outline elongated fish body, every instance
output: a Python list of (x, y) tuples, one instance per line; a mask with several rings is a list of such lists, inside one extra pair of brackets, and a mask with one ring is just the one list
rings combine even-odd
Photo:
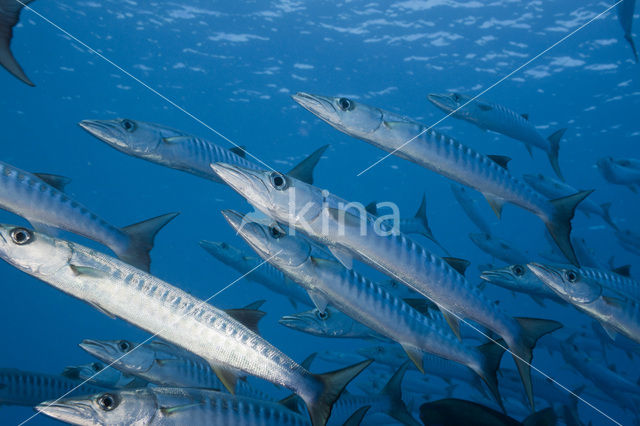
[(411, 287), (436, 304), (447, 318), (454, 331), (458, 330), (460, 318), (469, 318), (492, 330), (502, 337), (516, 357), (530, 401), (534, 400), (528, 378), (533, 346), (538, 338), (562, 326), (554, 321), (531, 319), (515, 319), (507, 315), (484, 296), (476, 286), (470, 284), (465, 277), (442, 259), (430, 253), (403, 235), (386, 232), (367, 212), (360, 211), (356, 217), (351, 208), (347, 213), (348, 203), (326, 191), (276, 172), (265, 171), (259, 172), (220, 163), (212, 166), (225, 182), (249, 201), (256, 208), (274, 219), (310, 236), (314, 240), (327, 245), (343, 263), (349, 264), (354, 257)]
[(515, 264), (502, 268), (483, 271), (480, 276), (480, 278), (490, 283), (512, 291), (529, 295), (538, 303), (542, 306), (545, 299), (549, 299), (558, 302), (563, 302), (563, 299), (558, 296), (546, 286), (542, 282), (533, 272), (526, 267), (526, 263)]
[[(190, 135), (163, 125), (128, 119), (114, 119), (112, 120), (84, 120), (79, 123), (81, 127), (92, 135), (119, 151), (123, 153), (174, 169), (186, 172), (218, 183), (223, 183), (208, 165), (212, 163), (223, 162), (249, 168), (258, 169), (263, 167), (244, 158), (244, 148), (238, 148), (226, 149), (207, 140)], [(289, 172), (304, 181), (312, 183), (313, 179), (313, 169), (328, 146), (323, 146), (305, 159)]]
[(491, 235), (482, 233), (471, 233), (469, 236), (473, 243), (486, 253), (495, 258), (502, 260), (508, 264), (523, 263), (527, 263), (528, 257), (519, 251), (504, 240), (496, 238)]
[(326, 423), (331, 405), (348, 382), (365, 367), (367, 363), (324, 375), (313, 375), (265, 340), (228, 314), (159, 279), (118, 260), (80, 245), (53, 238), (46, 235), (10, 225), (0, 225), (0, 256), (10, 264), (68, 294), (80, 299), (113, 316), (122, 318), (130, 323), (203, 358), (212, 364), (212, 369), (221, 364), (285, 387), (296, 393), (307, 403), (314, 425)]
[(78, 380), (73, 380), (59, 375), (55, 375), (25, 371), (11, 368), (2, 368), (0, 371), (0, 405), (9, 405), (28, 406), (32, 407), (40, 403), (44, 400), (57, 398), (79, 386), (78, 389), (73, 391), (73, 395), (79, 395), (100, 392), (106, 389), (88, 384), (83, 384)]
[(603, 295), (603, 286), (595, 280), (584, 274), (579, 269), (563, 266), (558, 267), (534, 263), (527, 265), (540, 279), (546, 285), (566, 301), (600, 322), (609, 335), (613, 337), (618, 332), (640, 343), (640, 304), (635, 300)]
[(66, 398), (55, 403), (45, 402), (36, 407), (37, 410), (53, 418), (75, 425), (93, 425), (116, 426), (141, 425), (160, 426), (207, 425), (288, 426), (306, 426), (310, 424), (306, 418), (281, 404), (232, 395), (210, 390), (181, 388), (158, 387), (124, 391), (115, 391), (75, 398)]
[(323, 313), (315, 308), (311, 310), (291, 315), (287, 315), (280, 318), (279, 323), (289, 328), (316, 336), (320, 337), (335, 338), (350, 338), (370, 340), (388, 340), (385, 337), (356, 321), (340, 311), (328, 305)]
[(611, 157), (605, 157), (598, 160), (596, 165), (604, 178), (610, 183), (628, 186), (633, 192), (637, 192), (637, 185), (640, 184), (640, 160), (634, 159), (615, 159)]
[(638, 55), (632, 35), (632, 26), (636, 0), (623, 0), (617, 7), (617, 13), (620, 24), (624, 32), (624, 37), (629, 44), (632, 50), (636, 63), (639, 61)]
[[(315, 258), (310, 255), (312, 247), (305, 239), (284, 233), (276, 226), (249, 221), (242, 214), (226, 209), (223, 214), (232, 227), (252, 246), (259, 256), (267, 260), (308, 291), (320, 311), (324, 312), (325, 308), (329, 304), (380, 334), (401, 344), (418, 368), (422, 369), (421, 352), (428, 352), (465, 365), (475, 372), (488, 383), (491, 389), (497, 389), (497, 381), (495, 371), (499, 365), (502, 351), (498, 351), (496, 359), (491, 358), (490, 352), (486, 353), (460, 343), (448, 329), (440, 328), (438, 323), (431, 321), (400, 299), (353, 270), (348, 270), (337, 262), (325, 259)], [(496, 392), (495, 396), (498, 401), (500, 397)]]
[(451, 189), (454, 196), (468, 217), (479, 229), (481, 231), (486, 234), (491, 234), (491, 227), (480, 212), (477, 201), (471, 197), (466, 188), (462, 186), (454, 184), (451, 184)]
[(148, 385), (148, 381), (144, 380), (133, 375), (128, 375), (115, 368), (110, 367), (100, 362), (92, 362), (92, 363), (75, 366), (70, 366), (65, 369), (61, 375), (83, 381), (87, 381), (91, 384), (105, 388), (115, 389), (144, 387)]
[[(88, 238), (107, 246), (123, 260), (148, 271), (150, 262), (149, 254), (156, 232), (177, 215), (177, 213), (168, 214), (121, 229), (112, 225), (77, 202), (68, 197), (65, 193), (44, 181), (41, 177), (16, 168), (0, 161), (0, 207), (25, 218), (35, 227), (46, 230), (50, 227), (62, 229)], [(62, 187), (69, 181), (64, 178), (51, 175), (39, 175), (51, 181), (57, 180), (56, 186)]]
[(520, 114), (502, 105), (491, 103), (478, 99), (473, 99), (468, 96), (456, 93), (449, 94), (431, 94), (427, 96), (428, 100), (440, 109), (454, 117), (474, 124), (484, 130), (490, 130), (507, 136), (520, 141), (524, 143), (531, 155), (532, 147), (536, 147), (547, 153), (551, 166), (558, 177), (563, 178), (558, 161), (559, 143), (566, 129), (560, 129), (547, 138), (543, 137), (529, 120), (527, 114)]
[(307, 293), (302, 288), (292, 281), (284, 276), (282, 272), (270, 264), (264, 264), (257, 268), (263, 261), (254, 255), (245, 252), (225, 242), (220, 242), (200, 241), (200, 246), (206, 251), (214, 257), (237, 271), (243, 275), (249, 273), (246, 278), (262, 285), (272, 291), (288, 298), (295, 307), (298, 303), (309, 307), (313, 305)]
[(523, 181), (512, 176), (505, 166), (504, 159), (488, 157), (439, 132), (407, 118), (378, 108), (362, 104), (346, 98), (329, 97), (299, 93), (293, 96), (295, 101), (340, 131), (442, 175), (459, 183), (475, 189), (484, 194), (498, 216), (501, 216), (503, 202), (511, 203), (535, 214), (544, 222), (559, 246), (572, 263), (578, 264), (569, 240), (571, 221), (575, 207), (590, 192), (583, 192), (558, 200), (548, 200), (535, 191)]
[[(525, 174), (522, 178), (529, 185), (541, 194), (549, 199), (555, 199), (565, 197), (579, 192), (575, 188), (561, 181), (539, 174), (535, 175), (529, 174)], [(588, 216), (592, 214), (600, 217), (615, 229), (618, 229), (610, 216), (609, 209), (612, 203), (606, 203), (599, 205), (590, 199), (588, 197), (577, 206), (577, 210), (581, 210), (584, 214)]]
[(615, 292), (626, 298), (634, 299), (636, 301), (640, 303), (640, 282), (632, 278), (624, 276), (614, 272), (606, 270), (593, 268), (580, 268), (579, 271), (581, 276), (596, 282), (605, 288)]
[(32, 2), (34, 0), (22, 0), (19, 2), (15, 0), (0, 0), (0, 63), (6, 70), (29, 86), (34, 86), (12, 54), (10, 47), (13, 34), (13, 27), (18, 23), (20, 14), (24, 6)]

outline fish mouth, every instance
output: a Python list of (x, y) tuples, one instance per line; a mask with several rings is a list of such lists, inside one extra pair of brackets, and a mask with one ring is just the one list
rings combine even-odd
[(336, 110), (333, 105), (333, 98), (319, 95), (315, 95), (303, 92), (299, 92), (291, 96), (293, 100), (306, 109), (323, 120), (332, 123), (338, 123), (340, 120)]
[(456, 103), (451, 99), (451, 94), (437, 94), (433, 93), (427, 95), (427, 99), (433, 104), (439, 108), (444, 110), (448, 112), (457, 107)]
[(81, 120), (78, 124), (82, 129), (86, 131), (93, 136), (97, 138), (106, 142), (110, 141), (112, 138), (112, 130), (111, 126), (107, 124), (104, 120)]
[(255, 171), (250, 169), (225, 163), (218, 162), (209, 164), (213, 171), (228, 185), (246, 199), (252, 204), (256, 201), (268, 202), (271, 191), (263, 180), (262, 172)]
[(88, 353), (104, 362), (109, 362), (109, 356), (114, 358), (118, 355), (115, 349), (111, 345), (95, 340), (88, 339), (84, 339), (79, 345), (80, 348), (84, 350)]
[(286, 315), (277, 320), (280, 324), (293, 329), (299, 329), (304, 327), (306, 329), (311, 322), (308, 318), (294, 315)]
[(231, 210), (223, 210), (221, 213), (227, 221), (246, 242), (261, 255), (268, 256), (272, 255), (269, 249), (269, 238), (266, 234), (263, 224), (255, 221), (248, 220), (246, 216), (238, 212)]
[(532, 271), (544, 284), (551, 288), (555, 290), (558, 284), (559, 283), (563, 282), (562, 275), (551, 268), (543, 264), (533, 262), (526, 265), (528, 269)]
[(34, 407), (36, 411), (58, 420), (72, 424), (79, 425), (87, 424), (87, 420), (94, 420), (93, 411), (88, 402), (68, 400), (62, 400), (60, 401), (44, 402)]
[(501, 269), (499, 270), (489, 270), (481, 272), (480, 278), (484, 280), (493, 284), (497, 284), (506, 282), (511, 283), (515, 281), (511, 273), (507, 271)]

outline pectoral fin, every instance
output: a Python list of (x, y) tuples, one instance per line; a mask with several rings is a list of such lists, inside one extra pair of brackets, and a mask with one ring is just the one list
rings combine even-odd
[(235, 395), (235, 390), (238, 378), (235, 373), (219, 365), (211, 364), (210, 365), (216, 375), (220, 380), (227, 390), (233, 395)]
[(496, 215), (500, 220), (501, 216), (501, 215), (504, 203), (504, 200), (487, 194), (483, 194)]
[(109, 277), (107, 273), (101, 270), (92, 267), (70, 264), (69, 266), (70, 268), (76, 276), (84, 276), (94, 278), (104, 278)]
[(608, 324), (603, 322), (601, 322), (602, 327), (605, 331), (607, 335), (611, 338), (611, 340), (615, 341), (616, 339), (617, 334), (617, 330)]
[(403, 349), (407, 354), (409, 358), (415, 365), (419, 371), (423, 374), (425, 373), (423, 366), (423, 353), (418, 349), (414, 347), (406, 345), (402, 345)]
[(41, 173), (34, 173), (35, 177), (36, 176), (49, 185), (53, 187), (62, 192), (64, 192), (66, 187), (71, 181), (71, 179), (67, 177), (58, 175)]
[(452, 314), (448, 311), (441, 308), (440, 309), (440, 310), (444, 318), (457, 338), (461, 341), (462, 340), (461, 336), (460, 331), (459, 319)]
[(307, 291), (307, 292), (313, 303), (318, 311), (322, 313), (326, 312), (326, 308), (328, 304), (328, 302), (324, 295), (318, 292), (312, 291)]
[(94, 302), (88, 302), (89, 304), (97, 310), (106, 315), (112, 319), (116, 319), (116, 316), (111, 313), (102, 307), (98, 304)]
[(160, 410), (161, 411), (163, 415), (167, 416), (195, 407), (202, 405), (202, 403), (198, 402), (199, 403), (194, 403), (181, 405), (170, 407), (161, 407)]

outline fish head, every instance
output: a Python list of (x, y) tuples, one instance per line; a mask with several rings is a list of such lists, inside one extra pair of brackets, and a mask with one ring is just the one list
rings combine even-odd
[(153, 366), (155, 362), (155, 351), (147, 345), (136, 345), (135, 343), (125, 340), (97, 340), (85, 339), (78, 345), (84, 350), (93, 356), (113, 367), (125, 373), (134, 374), (149, 371)]
[(536, 263), (530, 263), (527, 266), (544, 284), (564, 299), (576, 304), (587, 304), (592, 302), (599, 298), (602, 292), (602, 287), (596, 282), (584, 276), (579, 269), (568, 266), (553, 266)]
[(82, 380), (86, 380), (101, 386), (116, 386), (119, 382), (122, 376), (121, 372), (113, 368), (109, 368), (106, 364), (99, 362), (93, 362), (91, 363), (77, 366), (78, 378)]
[(280, 222), (287, 224), (291, 227), (308, 224), (321, 215), (325, 191), (291, 177), (275, 171), (249, 169), (244, 167), (223, 163), (216, 163), (211, 165), (216, 174), (258, 210)]
[(245, 255), (242, 251), (235, 247), (225, 242), (218, 241), (216, 242), (202, 240), (199, 244), (203, 249), (216, 258), (224, 262), (237, 262), (244, 259)]
[(480, 278), (493, 284), (510, 289), (521, 289), (527, 287), (540, 287), (541, 285), (540, 281), (526, 265), (519, 264), (515, 264), (506, 267), (484, 271), (481, 273)]
[(166, 144), (174, 138), (189, 136), (168, 127), (153, 123), (149, 123), (125, 118), (119, 118), (110, 120), (84, 120), (79, 122), (79, 126), (95, 137), (106, 143), (112, 147), (126, 154), (140, 157), (150, 159), (157, 157), (159, 148)]
[(152, 391), (145, 389), (138, 389), (131, 391), (111, 391), (99, 394), (43, 402), (35, 407), (36, 411), (40, 412), (48, 416), (67, 423), (77, 425), (102, 425), (125, 424), (150, 424), (159, 409), (155, 396)]
[(56, 239), (45, 234), (33, 231), (24, 227), (11, 225), (0, 224), (0, 257), (10, 264), (19, 269), (39, 278), (43, 278), (53, 275), (68, 264), (73, 252), (70, 243)]
[(356, 102), (355, 100), (345, 97), (332, 97), (299, 92), (292, 96), (293, 100), (309, 111), (337, 129), (355, 137), (364, 138), (376, 131), (381, 125), (383, 121), (383, 113), (380, 109)]
[(289, 328), (310, 334), (326, 336), (338, 337), (346, 331), (339, 323), (339, 319), (340, 313), (332, 308), (327, 307), (324, 312), (315, 309), (291, 315), (284, 316), (280, 318), (279, 323)]
[[(427, 99), (433, 104), (440, 109), (447, 113), (451, 113), (457, 109), (462, 107), (466, 103), (470, 100), (470, 97), (459, 93), (453, 92), (452, 93), (438, 94), (433, 93), (427, 95)], [(457, 115), (462, 111), (457, 111), (455, 114)]]
[(277, 266), (288, 267), (294, 267), (299, 266), (308, 260), (312, 252), (310, 243), (303, 238), (289, 233), (281, 226), (276, 222), (269, 218), (259, 219), (254, 219), (246, 215), (241, 214), (232, 210), (225, 210), (221, 212), (229, 223), (252, 248), (264, 259)]

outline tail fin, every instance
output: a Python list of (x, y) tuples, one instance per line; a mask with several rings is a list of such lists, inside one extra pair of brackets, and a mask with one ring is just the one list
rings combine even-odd
[(389, 380), (381, 392), (381, 395), (386, 395), (390, 401), (389, 411), (385, 413), (403, 424), (410, 426), (420, 426), (420, 423), (415, 420), (408, 410), (402, 398), (401, 384), (405, 373), (411, 361), (405, 361)]
[(484, 359), (481, 372), (477, 372), (487, 385), (492, 395), (503, 411), (506, 413), (499, 391), (498, 385), (497, 374), (505, 348), (505, 344), (503, 340), (500, 340), (495, 343), (490, 341), (477, 347), (477, 350), (483, 355)]
[(18, 63), (10, 50), (13, 28), (18, 23), (20, 12), (24, 5), (29, 3), (34, 0), (28, 0), (20, 2), (15, 1), (11, 2), (3, 2), (2, 6), (3, 18), (0, 22), (0, 63), (6, 70), (29, 86), (35, 86), (26, 75), (21, 67)]
[(551, 320), (528, 318), (515, 318), (518, 322), (521, 328), (521, 335), (517, 347), (510, 348), (513, 352), (515, 361), (524, 386), (526, 395), (529, 401), (532, 410), (534, 410), (534, 404), (530, 365), (533, 358), (533, 350), (538, 339), (545, 335), (554, 331), (562, 327), (561, 323)]
[(149, 272), (150, 264), (150, 258), (149, 251), (153, 248), (155, 235), (169, 222), (176, 217), (179, 213), (171, 213), (160, 216), (122, 228), (121, 231), (129, 237), (129, 243), (123, 252), (116, 252), (117, 256), (122, 260), (142, 270)]
[(630, 45), (635, 59), (635, 62), (638, 63), (639, 59), (638, 55), (633, 38), (632, 38), (631, 34), (625, 34), (624, 37)]
[(371, 405), (367, 405), (359, 408), (343, 423), (343, 426), (359, 426), (370, 408), (371, 408)]
[(550, 144), (550, 149), (548, 153), (549, 160), (552, 167), (557, 176), (564, 182), (564, 178), (560, 170), (558, 157), (559, 155), (559, 144), (562, 137), (567, 129), (563, 127), (563, 129), (558, 130), (552, 134), (547, 138)]
[(612, 204), (611, 202), (607, 202), (600, 205), (601, 208), (603, 213), (603, 219), (615, 230), (619, 230), (619, 229), (612, 219), (610, 215), (610, 208)]
[(297, 165), (289, 171), (288, 175), (301, 181), (309, 184), (313, 184), (313, 172), (315, 167), (323, 154), (330, 145), (324, 145), (315, 151), (303, 160)]
[(445, 252), (448, 256), (449, 253), (436, 239), (433, 234), (428, 222), (427, 214), (426, 209), (426, 195), (423, 193), (422, 199), (417, 211), (414, 216), (414, 217), (421, 226), (422, 227), (421, 234), (433, 242)]
[(550, 201), (553, 207), (553, 213), (551, 218), (545, 220), (545, 224), (551, 236), (566, 258), (574, 265), (579, 266), (579, 263), (570, 241), (571, 224), (577, 205), (593, 192), (591, 189), (590, 191), (582, 191), (572, 195), (556, 199)]
[(308, 409), (310, 415), (312, 426), (318, 426), (325, 425), (330, 416), (332, 407), (348, 383), (370, 364), (374, 361), (372, 360), (367, 360), (357, 364), (333, 372), (317, 375), (313, 375), (322, 386), (321, 392), (312, 397), (303, 397)]

